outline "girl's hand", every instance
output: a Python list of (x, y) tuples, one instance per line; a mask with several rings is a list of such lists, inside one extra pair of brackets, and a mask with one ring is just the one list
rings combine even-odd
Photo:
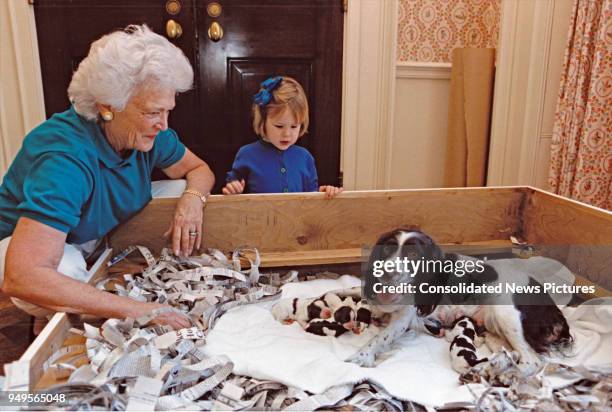
[(328, 185), (324, 185), (319, 187), (319, 192), (325, 192), (326, 194), (326, 198), (330, 199), (343, 192), (343, 187), (337, 187)]
[(239, 194), (243, 192), (245, 188), (245, 181), (246, 180), (242, 179), (239, 181), (234, 181), (227, 183), (225, 187), (221, 189), (224, 195), (230, 195)]

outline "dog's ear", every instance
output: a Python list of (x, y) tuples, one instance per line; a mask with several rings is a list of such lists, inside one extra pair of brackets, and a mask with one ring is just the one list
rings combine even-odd
[(371, 249), (367, 264), (364, 272), (364, 285), (363, 296), (367, 298), (372, 303), (375, 299), (375, 295), (373, 291), (374, 284), (376, 283), (377, 279), (374, 275), (374, 262), (386, 260), (387, 257), (385, 249), (385, 245), (397, 244), (396, 237), (397, 231), (391, 231), (381, 235)]
[(374, 262), (380, 260), (382, 257), (381, 248), (374, 245), (371, 250), (369, 258), (364, 271), (364, 285), (363, 296), (367, 299), (371, 301), (375, 298), (373, 290), (375, 282), (374, 271)]
[[(415, 275), (414, 282), (416, 286), (420, 291), (420, 285), (426, 283), (430, 286), (441, 286), (447, 284), (449, 276), (443, 269), (443, 260), (446, 259), (444, 253), (431, 237), (421, 232), (421, 236), (413, 238), (413, 247), (422, 258), (427, 269)], [(433, 311), (440, 302), (444, 295), (441, 293), (415, 293), (415, 303), (420, 312), (425, 316)]]

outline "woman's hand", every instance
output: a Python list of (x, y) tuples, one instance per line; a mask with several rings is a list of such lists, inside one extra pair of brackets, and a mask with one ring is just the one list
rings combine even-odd
[[(176, 330), (193, 326), (191, 319), (185, 314), (177, 310), (167, 310), (160, 313), (150, 321), (150, 323), (160, 325), (167, 325)], [(170, 308), (170, 306), (157, 303), (146, 303), (147, 307), (141, 316), (152, 314), (156, 309)]]
[(184, 193), (178, 201), (175, 211), (174, 216), (169, 229), (164, 234), (165, 237), (171, 236), (173, 250), (175, 255), (190, 256), (195, 247), (196, 250), (200, 248), (202, 240), (203, 220), (203, 204), (201, 199), (188, 193)]
[(230, 195), (243, 193), (243, 192), (245, 188), (245, 180), (243, 179), (239, 181), (234, 181), (227, 183), (225, 187), (221, 189), (224, 195)]
[(323, 185), (319, 187), (319, 192), (325, 192), (326, 194), (326, 198), (330, 199), (343, 192), (343, 187), (338, 187), (327, 185)]
[[(172, 246), (174, 254), (188, 256), (192, 253), (193, 249), (199, 249), (202, 241), (203, 204), (201, 199), (193, 194), (185, 193), (180, 199), (176, 207), (174, 216), (169, 228), (163, 235), (167, 237), (172, 235)], [(187, 178), (187, 187), (202, 194), (209, 193), (214, 183), (214, 175), (206, 163), (193, 154), (190, 150), (187, 148), (182, 159), (170, 167), (163, 169), (164, 173), (172, 179)]]

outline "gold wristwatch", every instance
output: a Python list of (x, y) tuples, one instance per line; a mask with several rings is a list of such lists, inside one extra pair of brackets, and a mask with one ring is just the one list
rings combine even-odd
[(206, 203), (208, 194), (204, 194), (196, 190), (187, 188), (183, 193), (184, 194), (188, 194), (196, 196), (201, 200), (204, 205)]

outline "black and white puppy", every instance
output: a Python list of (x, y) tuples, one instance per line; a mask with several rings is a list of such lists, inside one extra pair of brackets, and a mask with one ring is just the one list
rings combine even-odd
[(362, 301), (358, 301), (356, 305), (356, 313), (355, 324), (353, 329), (353, 333), (359, 335), (367, 328), (372, 324), (373, 320), (373, 316), (372, 311), (369, 305)]
[(451, 365), (456, 372), (463, 374), (470, 370), (474, 366), (488, 360), (487, 358), (478, 358), (476, 349), (482, 342), (482, 338), (477, 334), (475, 325), (472, 319), (466, 316), (463, 316), (455, 321), (454, 325), (446, 335), (447, 341), (451, 342), (449, 350), (450, 354)]
[(316, 299), (307, 305), (307, 312), (308, 320), (319, 319), (326, 319), (330, 318), (332, 314), (332, 310), (328, 302), (324, 298)]
[[(346, 296), (342, 299), (336, 295), (339, 303), (332, 305), (334, 309), (332, 319), (337, 322), (347, 329), (358, 335), (371, 325), (374, 319), (372, 310), (369, 305), (358, 296)], [(331, 294), (327, 294), (326, 297)]]
[(345, 298), (340, 305), (336, 307), (333, 313), (333, 320), (337, 322), (341, 325), (348, 330), (352, 330), (355, 328), (356, 312), (356, 307), (355, 302), (351, 296)]
[(332, 320), (322, 319), (314, 319), (308, 323), (305, 331), (310, 333), (322, 336), (332, 336), (337, 337), (349, 331), (343, 325), (338, 322)]
[[(389, 326), (356, 354), (347, 360), (366, 366), (372, 366), (377, 354), (383, 351), (409, 328), (423, 327), (434, 334), (442, 334), (442, 327), (450, 327), (458, 317), (468, 316), (484, 326), (488, 332), (504, 339), (520, 356), (520, 361), (526, 373), (536, 372), (540, 363), (537, 353), (543, 353), (556, 346), (568, 346), (571, 342), (568, 323), (548, 294), (537, 295), (539, 305), (534, 305), (530, 296), (512, 294), (504, 305), (497, 301), (489, 302), (478, 300), (475, 304), (471, 296), (446, 295), (439, 293), (411, 293), (407, 303), (402, 293), (373, 293), (375, 283), (390, 285), (411, 284), (419, 291), (418, 285), (426, 283), (431, 286), (453, 285), (460, 281), (481, 285), (492, 284), (502, 281), (494, 267), (485, 263), (483, 272), (460, 278), (444, 271), (415, 271), (413, 266), (407, 270), (388, 270), (381, 276), (373, 276), (375, 262), (394, 261), (405, 258), (410, 261), (436, 261), (453, 262), (465, 258), (454, 254), (445, 254), (431, 238), (419, 230), (411, 228), (401, 228), (382, 235), (378, 240), (369, 260), (365, 284), (365, 292), (368, 299), (379, 304), (378, 310), (393, 313)], [(522, 273), (520, 279), (514, 276), (512, 282), (525, 285), (534, 284), (535, 280)]]
[(307, 327), (308, 323), (314, 319), (326, 319), (330, 318), (332, 313), (325, 300), (321, 298), (295, 298), (291, 299), (283, 300), (273, 306), (271, 312), (277, 321), (287, 324), (297, 321), (303, 328)]

